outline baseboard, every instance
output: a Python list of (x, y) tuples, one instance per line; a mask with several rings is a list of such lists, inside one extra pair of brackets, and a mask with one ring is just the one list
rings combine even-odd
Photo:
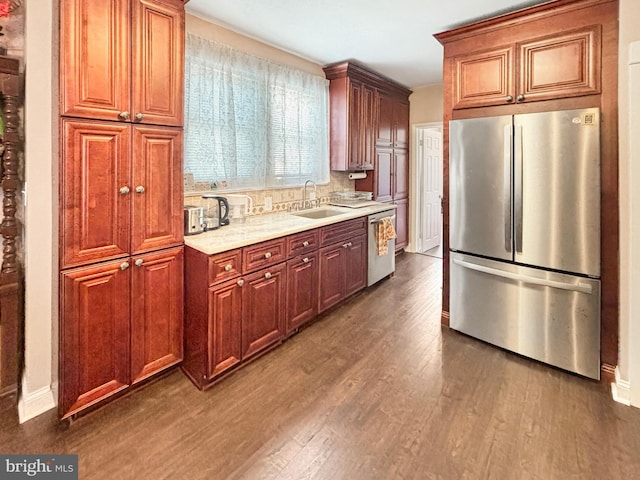
[(615, 369), (615, 382), (611, 383), (612, 396), (615, 401), (621, 403), (625, 405), (630, 406), (630, 385), (629, 381), (623, 380), (620, 378), (619, 369), (617, 366)]
[(44, 413), (52, 409), (56, 408), (57, 404), (56, 400), (55, 389), (50, 386), (43, 387), (33, 392), (25, 393), (27, 390), (23, 381), (23, 388), (18, 403), (18, 411), (20, 423), (23, 423)]

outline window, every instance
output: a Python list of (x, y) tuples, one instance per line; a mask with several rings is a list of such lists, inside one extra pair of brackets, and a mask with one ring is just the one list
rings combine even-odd
[(228, 188), (241, 189), (281, 187), (302, 185), (308, 178), (320, 184), (329, 182), (328, 93), (328, 82), (325, 78), (280, 65), (243, 53), (221, 44), (188, 34), (185, 61), (185, 136), (184, 171), (193, 174), (195, 182), (226, 182)]

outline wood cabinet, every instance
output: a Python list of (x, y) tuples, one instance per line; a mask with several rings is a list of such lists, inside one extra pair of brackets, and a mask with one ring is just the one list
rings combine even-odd
[(180, 361), (182, 357), (182, 272), (183, 268), (182, 247), (150, 255), (137, 257), (132, 265), (128, 258), (65, 271), (61, 276), (61, 309), (60, 346), (63, 353), (60, 358), (60, 396), (59, 411), (62, 419), (73, 415)]
[(60, 0), (60, 212), (59, 216), (61, 289), (60, 294), (60, 416), (69, 417), (143, 381), (183, 360), (183, 226), (182, 138), (183, 108), (184, 3), (178, 0)]
[(61, 45), (63, 57), (61, 63), (61, 115), (118, 121), (179, 126), (183, 124), (183, 88), (184, 12), (182, 2), (151, 0), (107, 0), (98, 2), (89, 0), (61, 0)]
[(319, 252), (318, 313), (321, 313), (331, 307), (365, 287), (367, 278), (367, 255), (366, 218), (360, 218), (325, 227), (321, 231), (321, 243), (322, 247)]
[(618, 0), (556, 0), (456, 28), (436, 35), (444, 47), (443, 100), (443, 275), (442, 324), (449, 325), (449, 275), (448, 230), (449, 202), (448, 181), (449, 150), (449, 121), (459, 119), (599, 107), (603, 119), (600, 138), (601, 264), (601, 348), (602, 378), (611, 382), (618, 358), (619, 276), (619, 224), (617, 114), (619, 10)]
[(181, 244), (183, 239), (182, 218), (182, 130), (177, 128), (149, 126), (131, 126), (109, 122), (63, 119), (62, 126), (64, 140), (61, 170), (61, 229), (62, 267), (66, 268)]
[(230, 372), (271, 348), (312, 320), (322, 311), (336, 304), (365, 287), (367, 282), (367, 217), (363, 217), (211, 255), (186, 246), (185, 263), (185, 349), (182, 369), (197, 387), (205, 389)]
[(287, 262), (287, 298), (286, 333), (291, 333), (309, 321), (316, 317), (318, 310), (318, 252), (316, 251), (303, 256), (297, 257)]
[(453, 59), (454, 65), (453, 86), (452, 91), (454, 95), (453, 109), (527, 102), (595, 94), (600, 92), (601, 25), (590, 26), (570, 31), (564, 30), (513, 44), (457, 56)]

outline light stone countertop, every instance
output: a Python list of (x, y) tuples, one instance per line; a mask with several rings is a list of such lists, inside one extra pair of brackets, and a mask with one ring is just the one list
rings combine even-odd
[(376, 203), (369, 206), (358, 208), (350, 208), (326, 205), (317, 208), (304, 210), (296, 213), (304, 213), (328, 209), (342, 212), (340, 214), (318, 219), (311, 219), (298, 216), (291, 213), (278, 213), (249, 216), (244, 223), (235, 223), (210, 231), (190, 236), (184, 236), (185, 245), (208, 255), (222, 252), (316, 228), (396, 208), (394, 204)]

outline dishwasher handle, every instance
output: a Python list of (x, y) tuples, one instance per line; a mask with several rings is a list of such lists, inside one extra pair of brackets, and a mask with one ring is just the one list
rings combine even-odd
[(369, 220), (369, 225), (372, 225), (382, 223), (383, 220), (387, 218), (391, 219), (392, 220), (396, 218), (396, 215), (391, 215), (391, 216), (380, 218), (382, 219), (373, 219)]

